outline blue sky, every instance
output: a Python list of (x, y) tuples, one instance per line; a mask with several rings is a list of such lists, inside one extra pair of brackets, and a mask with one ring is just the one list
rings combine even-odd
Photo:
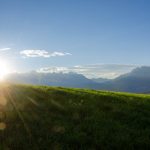
[(126, 65), (150, 65), (150, 42), (149, 44), (150, 36), (150, 0), (0, 0), (0, 58), (9, 62), (14, 70), (21, 71), (25, 71), (34, 70), (42, 68), (54, 66), (61, 67), (72, 67), (78, 65), (83, 66), (97, 64), (121, 64), (120, 67), (124, 64), (126, 69)]

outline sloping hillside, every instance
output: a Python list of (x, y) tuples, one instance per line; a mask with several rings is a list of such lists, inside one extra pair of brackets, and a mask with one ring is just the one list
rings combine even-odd
[(146, 149), (150, 148), (150, 96), (146, 95), (140, 95), (121, 93), (106, 92), (82, 89), (76, 89), (58, 88), (43, 86), (12, 85), (5, 84), (0, 87), (0, 150), (48, 150), (52, 149), (57, 150), (61, 149), (66, 150), (72, 150), (82, 149), (87, 150), (102, 149), (106, 150), (113, 149)]

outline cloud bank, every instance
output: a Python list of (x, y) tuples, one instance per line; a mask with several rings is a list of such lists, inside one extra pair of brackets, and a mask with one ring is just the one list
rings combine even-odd
[(29, 57), (42, 57), (46, 58), (60, 56), (72, 55), (69, 53), (59, 52), (55, 51), (51, 53), (45, 50), (24, 50), (20, 52), (21, 55), (26, 58)]
[(121, 75), (129, 72), (135, 68), (139, 66), (135, 65), (113, 64), (97, 64), (95, 65), (83, 65), (71, 67), (48, 67), (39, 69), (38, 72), (42, 72), (46, 73), (50, 72), (51, 73), (55, 72), (56, 73), (62, 72), (64, 73), (73, 72), (77, 73), (82, 74), (88, 78), (104, 78), (113, 79)]

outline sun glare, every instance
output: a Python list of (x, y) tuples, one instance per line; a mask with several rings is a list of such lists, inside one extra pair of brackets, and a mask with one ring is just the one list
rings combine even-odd
[(8, 64), (4, 61), (1, 61), (0, 59), (0, 79), (1, 81), (4, 80), (5, 77), (9, 72)]

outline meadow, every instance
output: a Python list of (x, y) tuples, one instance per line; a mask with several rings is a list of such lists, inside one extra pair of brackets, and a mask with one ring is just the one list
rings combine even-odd
[(91, 150), (100, 149), (104, 150), (137, 149), (150, 149), (150, 95), (115, 92), (100, 91), (84, 89), (79, 89), (56, 87), (24, 85), (7, 84), (0, 85), (0, 150), (77, 150)]

